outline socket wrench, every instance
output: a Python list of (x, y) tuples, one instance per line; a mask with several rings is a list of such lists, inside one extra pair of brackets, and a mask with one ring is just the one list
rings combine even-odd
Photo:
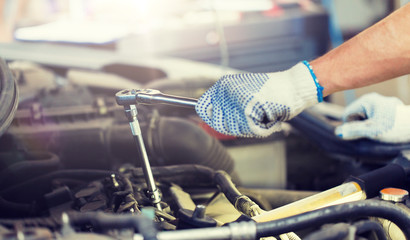
[(137, 151), (138, 149), (142, 160), (142, 166), (144, 173), (144, 175), (148, 189), (148, 194), (152, 203), (158, 210), (162, 210), (160, 203), (161, 199), (158, 188), (156, 186), (152, 171), (145, 146), (143, 140), (139, 123), (137, 117), (137, 111), (136, 104), (165, 104), (182, 107), (187, 107), (194, 108), (197, 102), (197, 99), (183, 97), (164, 94), (157, 90), (149, 89), (128, 89), (120, 91), (116, 94), (116, 100), (118, 104), (124, 107), (125, 114), (129, 122), (132, 134), (137, 145)]

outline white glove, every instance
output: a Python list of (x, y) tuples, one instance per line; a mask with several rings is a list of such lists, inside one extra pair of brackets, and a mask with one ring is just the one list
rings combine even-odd
[[(410, 142), (410, 106), (405, 106), (402, 101), (394, 97), (385, 97), (375, 93), (371, 93), (361, 97), (346, 108), (343, 118), (344, 124), (335, 128), (335, 134), (346, 140), (351, 140), (361, 138), (368, 138), (379, 141), (393, 143), (406, 142)], [(365, 120), (348, 121), (360, 115), (364, 116)]]
[(290, 69), (282, 72), (268, 73), (249, 73), (229, 75), (224, 76), (220, 79), (208, 90), (201, 97), (196, 106), (196, 110), (199, 116), (209, 125), (217, 131), (223, 134), (246, 137), (264, 137), (281, 130), (281, 121), (289, 120), (311, 105), (322, 101), (322, 88), (317, 81), (315, 76), (308, 62), (304, 61), (299, 63)]

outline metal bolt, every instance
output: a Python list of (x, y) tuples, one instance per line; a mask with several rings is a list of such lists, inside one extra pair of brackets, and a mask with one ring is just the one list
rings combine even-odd
[(203, 205), (197, 205), (193, 213), (192, 217), (201, 219), (205, 217), (205, 213), (206, 207)]

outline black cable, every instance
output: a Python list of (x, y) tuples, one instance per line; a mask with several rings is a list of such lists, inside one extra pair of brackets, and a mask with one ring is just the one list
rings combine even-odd
[(318, 227), (324, 224), (337, 222), (366, 217), (378, 217), (386, 219), (396, 224), (403, 232), (408, 239), (410, 239), (410, 215), (405, 210), (398, 207), (391, 203), (382, 201), (372, 200), (366, 200), (364, 201), (359, 201), (332, 206), (281, 219), (269, 222), (261, 223), (257, 223), (257, 236), (258, 238), (277, 235), (288, 232), (296, 231), (313, 227)]
[(230, 176), (225, 172), (221, 171), (217, 171), (215, 174), (214, 179), (215, 183), (217, 184), (219, 189), (223, 192), (228, 200), (234, 205), (238, 197), (242, 196), (242, 195), (231, 180)]
[(255, 207), (258, 208), (258, 205), (254, 202), (248, 197), (242, 194), (236, 187), (227, 173), (223, 171), (216, 171), (214, 176), (214, 180), (221, 192), (223, 192), (226, 197), (235, 208), (242, 213), (249, 217), (255, 216)]

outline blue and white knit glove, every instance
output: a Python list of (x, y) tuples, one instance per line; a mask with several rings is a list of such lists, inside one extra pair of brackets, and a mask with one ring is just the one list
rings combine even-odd
[(285, 71), (272, 73), (250, 73), (227, 75), (218, 80), (215, 84), (202, 95), (196, 106), (196, 110), (199, 116), (209, 125), (218, 132), (229, 135), (245, 137), (265, 137), (277, 131), (281, 131), (281, 122), (291, 119), (306, 108), (315, 104), (322, 100), (322, 88), (317, 81), (315, 76), (308, 62), (304, 61)]
[[(346, 140), (351, 140), (361, 138), (368, 138), (379, 141), (393, 143), (406, 142), (410, 142), (410, 106), (405, 106), (402, 101), (394, 97), (385, 97), (375, 93), (371, 93), (361, 97), (348, 106), (345, 111), (343, 116), (343, 120), (345, 123), (335, 129), (335, 134)], [(357, 116), (362, 116), (365, 120), (356, 120), (352, 121), (352, 119), (357, 119)]]

